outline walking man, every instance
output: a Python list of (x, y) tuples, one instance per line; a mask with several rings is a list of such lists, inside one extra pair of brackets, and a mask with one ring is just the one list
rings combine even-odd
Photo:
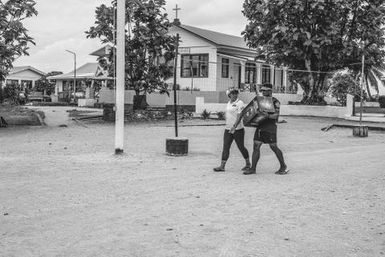
[[(245, 175), (256, 174), (256, 167), (260, 157), (260, 149), (263, 144), (269, 144), (270, 148), (275, 154), (280, 164), (280, 168), (274, 174), (283, 175), (289, 172), (285, 163), (282, 151), (279, 148), (277, 144), (277, 126), (276, 124), (278, 120), (280, 109), (280, 102), (272, 96), (272, 84), (261, 84), (260, 91), (264, 97), (272, 97), (274, 106), (275, 112), (272, 114), (264, 113), (265, 118), (261, 121), (256, 129), (253, 140), (253, 145), (252, 164), (250, 168), (245, 170), (243, 173)], [(239, 121), (238, 119), (234, 126), (236, 126), (239, 122), (243, 115), (241, 115)], [(233, 128), (230, 132), (234, 132)]]

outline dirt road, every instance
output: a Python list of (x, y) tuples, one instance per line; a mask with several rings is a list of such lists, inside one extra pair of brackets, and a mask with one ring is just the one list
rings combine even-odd
[[(211, 171), (219, 163), (223, 129), (219, 126), (193, 126), (180, 128), (180, 135), (189, 139), (190, 154), (185, 157), (172, 157), (165, 155), (165, 138), (174, 136), (173, 121), (156, 124), (125, 124), (125, 155), (114, 156), (114, 126), (110, 124), (89, 124), (85, 127), (69, 122), (67, 127), (47, 127), (7, 128), (0, 131), (0, 256), (99, 256), (178, 257), (229, 256), (236, 257), (267, 256), (325, 257), (344, 256), (382, 256), (385, 252), (385, 218), (384, 170), (385, 134), (370, 132), (369, 138), (353, 138), (351, 129), (334, 129), (324, 133), (320, 129), (332, 121), (324, 119), (288, 118), (286, 123), (279, 125), (279, 141), (291, 171), (290, 175), (278, 176), (273, 173), (279, 165), (269, 148), (264, 145), (257, 175), (243, 176), (240, 171), (243, 161), (239, 151), (233, 146), (226, 172), (218, 174)], [(252, 130), (248, 129), (246, 135), (247, 148), (251, 151)], [(183, 124), (195, 124), (191, 121)]]

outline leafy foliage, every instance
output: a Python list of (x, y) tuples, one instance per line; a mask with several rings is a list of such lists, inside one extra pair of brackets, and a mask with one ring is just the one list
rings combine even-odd
[(20, 85), (16, 84), (9, 84), (11, 85), (6, 85), (3, 90), (3, 96), (5, 100), (5, 102), (7, 102), (14, 105), (24, 104), (26, 100), (26, 96), (25, 93), (20, 91)]
[[(150, 93), (156, 90), (162, 93), (168, 92), (167, 85), (164, 81), (172, 76), (172, 67), (168, 64), (174, 57), (174, 53), (176, 38), (167, 34), (169, 29), (172, 25), (168, 20), (167, 14), (163, 13), (165, 0), (152, 0), (132, 1), (126, 0), (126, 22), (129, 30), (126, 36), (126, 82), (130, 88), (134, 89), (138, 96), (141, 92), (146, 92)], [(96, 8), (96, 17), (95, 26), (92, 26), (86, 33), (88, 38), (100, 38), (102, 43), (107, 44), (114, 45), (114, 14), (116, 11), (116, 0), (112, 0), (111, 6), (102, 5)], [(113, 51), (106, 57), (102, 57), (98, 60), (101, 66), (109, 71), (110, 76), (113, 76), (113, 68), (115, 63)]]
[(3, 81), (13, 67), (12, 62), (18, 57), (22, 55), (28, 55), (28, 44), (34, 44), (33, 38), (27, 34), (28, 30), (24, 27), (22, 21), (37, 14), (35, 7), (35, 0), (9, 0), (4, 3), (0, 1), (0, 77), (0, 81)]
[(205, 120), (209, 118), (211, 114), (211, 112), (206, 110), (205, 108), (201, 114), (201, 118)]
[(260, 56), (265, 58), (269, 62), (279, 65), (285, 65), (292, 69), (306, 70), (302, 73), (296, 73), (294, 80), (300, 83), (305, 93), (302, 102), (310, 104), (324, 102), (323, 93), (327, 86), (327, 74), (336, 70), (347, 67), (357, 74), (360, 72), (360, 63), (362, 54), (365, 54), (367, 68), (378, 66), (382, 63), (385, 56), (384, 46), (385, 46), (383, 25), (385, 21), (385, 5), (383, 0), (362, 0), (358, 1), (342, 0), (327, 1), (323, 0), (295, 0), (291, 1), (277, 0), (245, 0), (243, 13), (249, 21), (243, 34), (249, 46), (258, 49)]
[(217, 116), (219, 120), (225, 120), (225, 112), (221, 111), (219, 112), (217, 112)]
[(380, 105), (380, 108), (385, 108), (385, 95), (381, 95), (380, 97), (379, 95), (378, 101)]
[(49, 80), (47, 80), (47, 77), (52, 76), (58, 75), (64, 73), (57, 71), (54, 71), (50, 72), (40, 79), (35, 82), (35, 87), (34, 85), (33, 91), (44, 92), (45, 95), (50, 95), (54, 93), (55, 91), (55, 81)]
[(359, 98), (361, 94), (361, 90), (360, 85), (358, 79), (354, 78), (349, 72), (338, 72), (332, 77), (331, 81), (331, 85), (329, 90), (333, 97), (335, 97), (339, 103), (340, 103), (344, 106), (346, 106), (347, 94), (350, 94), (356, 97), (357, 95)]

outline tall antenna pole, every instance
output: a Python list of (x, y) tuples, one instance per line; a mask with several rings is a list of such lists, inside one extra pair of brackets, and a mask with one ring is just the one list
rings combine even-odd
[(115, 154), (119, 154), (123, 153), (124, 131), (124, 110), (125, 76), (125, 8), (125, 0), (117, 0), (117, 20), (116, 57), (116, 95), (115, 134)]

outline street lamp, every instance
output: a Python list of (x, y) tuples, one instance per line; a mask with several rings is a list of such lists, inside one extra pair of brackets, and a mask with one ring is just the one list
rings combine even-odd
[[(76, 53), (72, 51), (68, 50), (64, 50), (66, 51), (72, 54), (73, 54), (74, 58), (74, 78), (73, 82), (74, 88), (74, 104), (75, 102), (76, 86)], [(71, 99), (71, 97), (69, 94), (69, 98)]]

